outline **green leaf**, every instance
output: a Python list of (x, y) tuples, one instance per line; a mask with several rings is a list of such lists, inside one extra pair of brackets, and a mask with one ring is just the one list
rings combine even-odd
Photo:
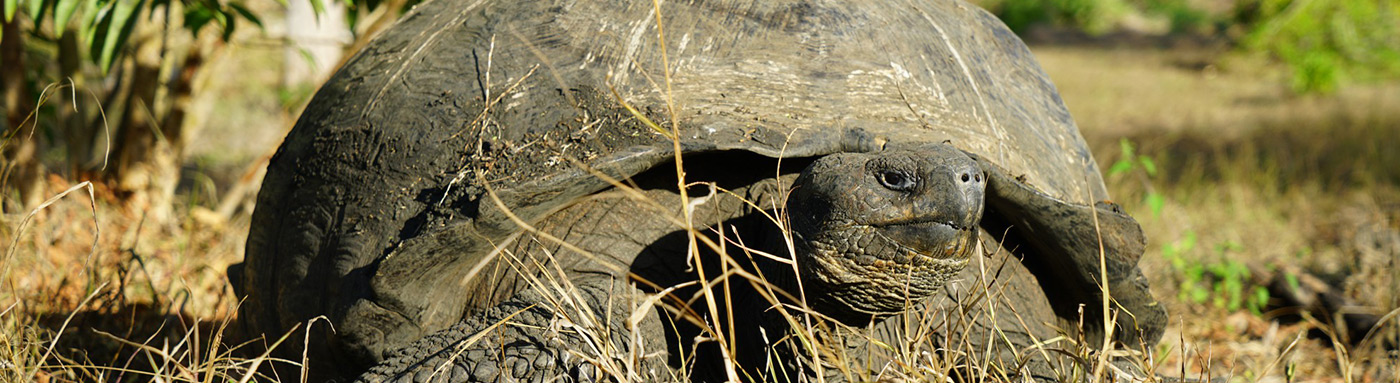
[(261, 31), (264, 27), (257, 15), (252, 12), (240, 3), (232, 2), (227, 5), (245, 19), (257, 26)]
[(1148, 205), (1154, 216), (1160, 216), (1162, 210), (1164, 209), (1165, 199), (1160, 193), (1150, 192), (1145, 195), (1145, 203)]
[(1123, 137), (1120, 141), (1120, 148), (1122, 156), (1125, 160), (1131, 160), (1134, 156), (1134, 147), (1131, 141)]
[(5, 20), (6, 23), (12, 22), (18, 7), (18, 0), (4, 0)]
[(53, 22), (57, 37), (62, 37), (67, 28), (66, 27), (77, 9), (82, 4), (81, 0), (58, 0), (55, 5)]
[(1243, 305), (1243, 299), (1242, 294), (1238, 289), (1233, 289), (1228, 292), (1228, 301), (1227, 308), (1231, 311), (1235, 311), (1241, 309)]
[(101, 43), (104, 39), (105, 33), (107, 29), (106, 26), (110, 24), (111, 14), (115, 7), (115, 3), (107, 2), (100, 3), (96, 0), (89, 0), (88, 3), (92, 5), (89, 14), (90, 17), (84, 17), (81, 27), (83, 34), (83, 41), (88, 42), (89, 58), (96, 61), (101, 49)]
[(98, 0), (80, 0), (82, 4), (78, 5), (81, 11), (75, 11), (74, 15), (81, 15), (79, 18), (79, 32), (82, 36), (82, 40), (92, 44), (97, 22), (101, 14), (110, 11), (98, 3)]
[(1270, 296), (1268, 289), (1264, 287), (1260, 286), (1255, 286), (1254, 291), (1254, 304), (1256, 307), (1256, 309), (1261, 309), (1267, 307)]
[(1115, 176), (1122, 173), (1129, 171), (1132, 167), (1132, 163), (1126, 160), (1119, 160), (1113, 164), (1109, 170), (1109, 176)]
[[(104, 25), (99, 24), (98, 28), (103, 34), (100, 44), (92, 46), (99, 49), (94, 57), (101, 68), (104, 75), (109, 73), (111, 65), (118, 57), (138, 19), (135, 17), (145, 2), (144, 0), (116, 0), (112, 11), (107, 14), (111, 16)], [(94, 40), (95, 43), (100, 40)]]
[(309, 0), (313, 8), (313, 12), (315, 19), (319, 24), (319, 19), (321, 15), (325, 13), (325, 7), (321, 0)]
[(199, 31), (210, 22), (214, 20), (216, 16), (216, 12), (200, 3), (190, 3), (185, 7), (184, 24), (185, 28), (193, 35), (198, 35)]
[(345, 13), (346, 25), (353, 35), (356, 30), (359, 20), (359, 13), (357, 8), (351, 5), (347, 5), (347, 8)]
[(1291, 290), (1295, 292), (1301, 289), (1299, 280), (1297, 275), (1291, 273), (1285, 273), (1285, 277), (1287, 284)]
[(1194, 303), (1199, 304), (1206, 302), (1210, 297), (1210, 292), (1204, 289), (1199, 288), (1195, 288), (1190, 293), (1191, 299)]
[(31, 19), (37, 24), (43, 19), (44, 12), (53, 0), (28, 0), (28, 13)]
[(223, 31), (222, 36), (223, 41), (227, 42), (230, 41), (236, 26), (236, 18), (226, 12), (222, 11), (219, 14), (219, 19), (221, 23)]
[[(305, 62), (308, 67), (313, 67), (313, 68), (317, 66), (317, 61), (314, 56), (312, 52), (308, 49), (302, 46), (296, 45), (296, 51)], [(302, 100), (298, 100), (297, 104), (298, 103)]]
[(1157, 167), (1154, 160), (1151, 157), (1143, 155), (1138, 158), (1139, 162), (1143, 167), (1149, 176), (1155, 176), (1157, 172)]

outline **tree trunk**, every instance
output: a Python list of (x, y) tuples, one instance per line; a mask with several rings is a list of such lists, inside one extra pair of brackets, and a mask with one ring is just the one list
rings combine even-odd
[[(42, 200), (42, 176), (44, 171), (36, 156), (40, 148), (33, 130), (35, 125), (32, 120), (26, 123), (26, 118), (35, 110), (25, 80), (24, 45), (24, 32), (20, 25), (25, 18), (17, 17), (11, 22), (5, 22), (0, 18), (3, 29), (0, 36), (0, 62), (5, 63), (0, 68), (0, 91), (3, 95), (3, 106), (5, 113), (3, 167), (0, 171), (0, 189), (8, 193), (8, 188), (12, 186), (19, 196), (18, 201), (12, 201), (6, 195), (3, 199), (3, 210), (7, 213), (20, 213), (37, 206)], [(4, 13), (4, 6), (0, 4), (0, 14)]]
[(107, 153), (94, 153), (94, 146), (99, 142), (106, 143), (104, 121), (96, 110), (99, 106), (95, 95), (88, 92), (86, 77), (81, 71), (83, 58), (80, 52), (78, 37), (81, 33), (75, 28), (69, 28), (59, 40), (58, 61), (60, 72), (58, 78), (65, 79), (72, 88), (54, 93), (52, 99), (55, 105), (73, 106), (55, 108), (56, 125), (62, 134), (63, 141), (60, 145), (67, 149), (65, 176), (69, 179), (92, 179), (91, 173), (100, 169), (104, 162), (101, 157)]
[(140, 24), (129, 43), (133, 50), (126, 63), (123, 82), (130, 85), (116, 91), (125, 93), (125, 100), (121, 105), (119, 128), (112, 146), (112, 162), (107, 172), (117, 191), (125, 198), (128, 208), (158, 222), (168, 222), (173, 216), (175, 190), (179, 182), (186, 148), (205, 109), (197, 108), (194, 101), (195, 94), (201, 90), (199, 75), (205, 67), (207, 56), (216, 57), (224, 48), (213, 30), (206, 30), (196, 37), (170, 31), (181, 27), (181, 12), (178, 1), (165, 5), (174, 9), (156, 8), (150, 10), (152, 22)]
[[(188, 140), (185, 121), (193, 88), (191, 81), (203, 64), (200, 46), (177, 34), (170, 33), (163, 28), (175, 28), (164, 22), (167, 15), (178, 13), (151, 8), (153, 22), (141, 23), (129, 44), (134, 48), (124, 67), (128, 88), (116, 90), (127, 93), (121, 107), (119, 128), (113, 139), (111, 163), (107, 173), (129, 209), (144, 215), (156, 222), (168, 222), (173, 217), (174, 193), (180, 179), (180, 173)], [(171, 18), (170, 23), (178, 24), (180, 20)], [(187, 52), (173, 47), (189, 47)]]
[[(177, 181), (179, 164), (171, 139), (165, 132), (171, 128), (160, 126), (156, 98), (161, 83), (160, 76), (162, 59), (160, 42), (156, 33), (142, 33), (143, 38), (131, 40), (136, 49), (128, 59), (128, 79), (130, 86), (126, 101), (122, 107), (119, 129), (114, 141), (111, 174), (115, 183), (115, 189), (123, 196), (131, 209), (143, 213), (156, 222), (165, 222), (170, 218), (173, 198), (173, 178)], [(156, 27), (162, 23), (149, 23), (141, 26)], [(167, 183), (171, 186), (167, 192)]]

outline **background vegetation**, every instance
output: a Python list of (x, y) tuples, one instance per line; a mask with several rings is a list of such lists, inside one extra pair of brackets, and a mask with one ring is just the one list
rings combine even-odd
[[(1392, 148), (1400, 138), (1400, 1), (1383, 0), (980, 0), (1026, 39), (1056, 83), (1105, 171), (1111, 190), (1151, 235), (1144, 267), (1176, 319), (1156, 362), (1164, 375), (1221, 376), (1233, 381), (1395, 381), (1400, 337), (1392, 317), (1368, 337), (1349, 327), (1353, 313), (1381, 317), (1400, 306), (1400, 154)], [(0, 381), (122, 381), (155, 374), (168, 381), (293, 380), (286, 377), (252, 377), (250, 367), (270, 360), (234, 353), (220, 335), (237, 302), (222, 272), (241, 257), (251, 204), (266, 160), (323, 74), (287, 80), (285, 73), (299, 61), (328, 59), (310, 53), (319, 41), (298, 36), (285, 26), (289, 8), (308, 6), (324, 19), (343, 19), (349, 39), (331, 41), (334, 51), (353, 52), (413, 1), (277, 2), (265, 0), (2, 0), (0, 38), (0, 108), (5, 115), (0, 184), (4, 207), (0, 277)]]

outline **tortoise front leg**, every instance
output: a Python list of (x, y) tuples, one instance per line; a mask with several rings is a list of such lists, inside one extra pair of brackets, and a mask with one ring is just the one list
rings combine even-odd
[[(1136, 221), (1111, 202), (1102, 201), (1090, 206), (1062, 201), (1039, 191), (983, 158), (975, 156), (988, 175), (987, 203), (989, 215), (984, 216), (983, 226), (993, 233), (1010, 232), (1002, 241), (1008, 244), (1024, 245), (1025, 263), (1046, 288), (1046, 293), (1058, 316), (1068, 323), (1081, 322), (1080, 307), (1087, 340), (1099, 344), (1108, 332), (1103, 323), (1103, 286), (1107, 286), (1115, 310), (1121, 310), (1115, 320), (1112, 340), (1134, 349), (1150, 348), (1158, 342), (1167, 324), (1167, 311), (1155, 300), (1137, 263), (1145, 249), (1145, 236)], [(1102, 281), (1101, 273), (1107, 273), (1107, 282)]]

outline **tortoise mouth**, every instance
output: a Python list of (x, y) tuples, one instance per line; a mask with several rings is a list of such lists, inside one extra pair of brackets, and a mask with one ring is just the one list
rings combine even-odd
[(848, 323), (863, 323), (871, 318), (906, 311), (910, 302), (930, 296), (961, 270), (975, 253), (977, 229), (935, 220), (926, 220), (877, 225), (858, 224), (841, 231), (841, 241), (819, 241), (801, 242), (812, 246), (812, 251), (799, 263), (803, 269), (802, 277), (814, 287), (807, 297), (815, 299), (818, 310)]
[(874, 232), (887, 239), (894, 245), (902, 248), (900, 253), (907, 253), (909, 257), (900, 260), (906, 263), (923, 263), (919, 260), (959, 260), (968, 258), (971, 252), (967, 251), (975, 234), (974, 228), (950, 222), (934, 220), (899, 222), (874, 226)]

